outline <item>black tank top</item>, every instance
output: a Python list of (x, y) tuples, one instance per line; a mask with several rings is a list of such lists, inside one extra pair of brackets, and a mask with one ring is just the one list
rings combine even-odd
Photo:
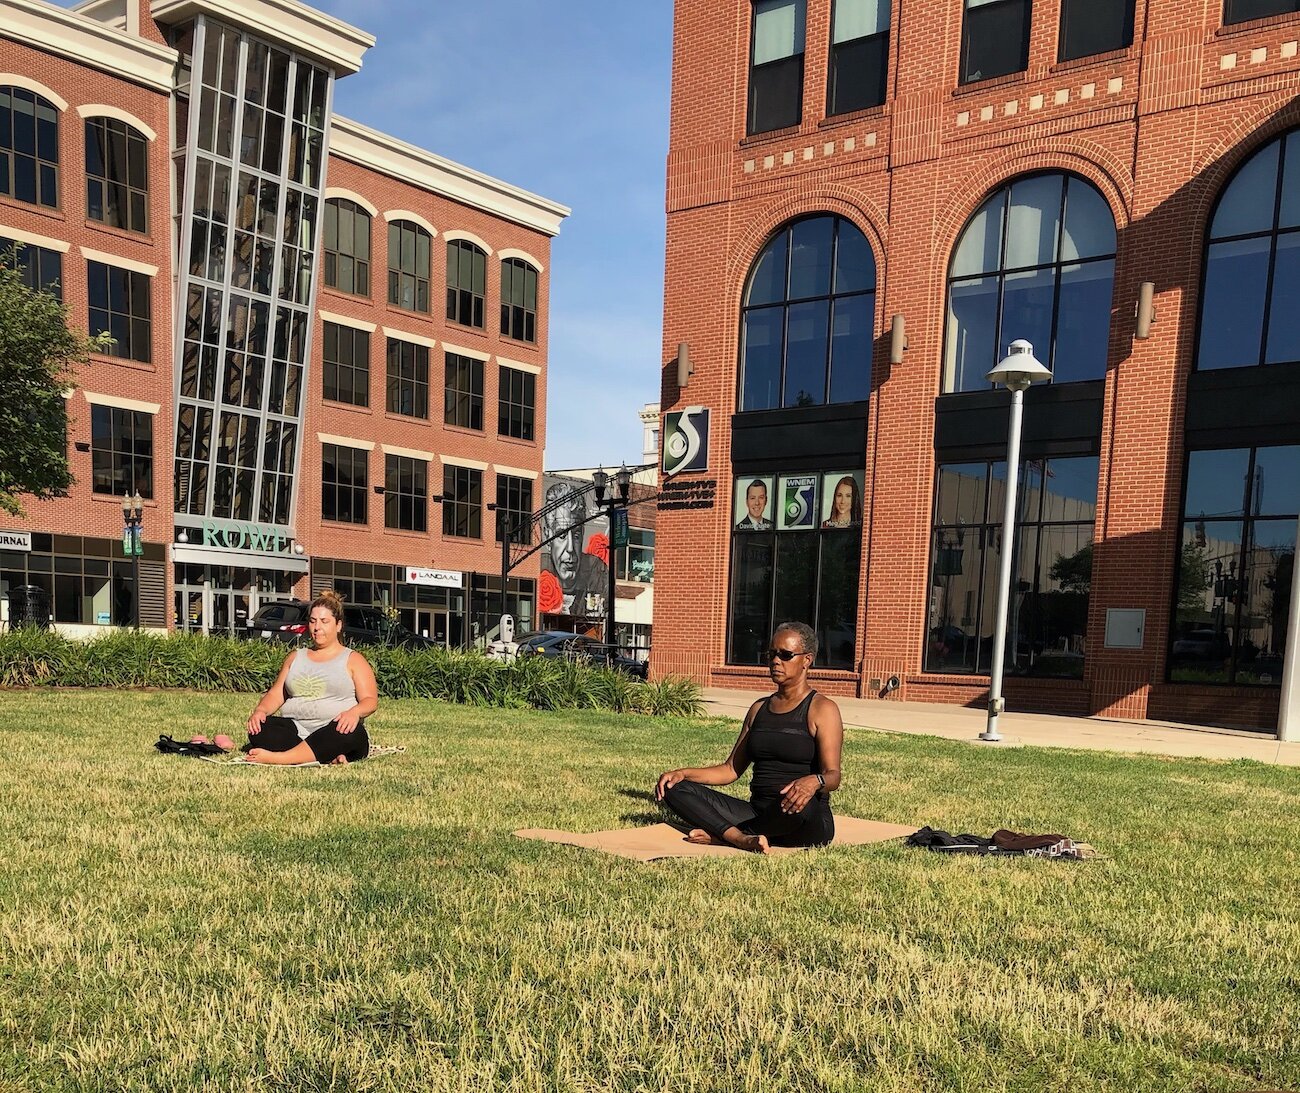
[(770, 710), (771, 697), (764, 701), (755, 715), (747, 741), (747, 755), (753, 765), (751, 788), (751, 802), (757, 807), (779, 797), (781, 789), (791, 781), (818, 772), (816, 741), (809, 731), (808, 713), (816, 692), (812, 690), (798, 706), (782, 715)]

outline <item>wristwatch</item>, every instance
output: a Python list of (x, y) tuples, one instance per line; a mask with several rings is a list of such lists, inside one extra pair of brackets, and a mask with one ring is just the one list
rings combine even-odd
[(818, 773), (814, 775), (817, 779), (819, 784), (819, 788), (825, 788), (825, 780), (822, 774)]

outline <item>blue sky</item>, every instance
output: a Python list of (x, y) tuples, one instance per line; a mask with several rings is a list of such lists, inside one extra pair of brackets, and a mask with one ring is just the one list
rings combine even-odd
[(659, 397), (664, 231), (664, 166), (667, 144), (672, 8), (667, 0), (645, 4), (610, 3), (606, 0), (477, 0), (472, 4), (430, 4), (423, 0), (317, 0), (316, 7), (376, 35), (361, 72), (336, 84), (336, 112), (573, 208), (551, 250), (547, 469), (639, 461), (642, 435), (637, 410)]

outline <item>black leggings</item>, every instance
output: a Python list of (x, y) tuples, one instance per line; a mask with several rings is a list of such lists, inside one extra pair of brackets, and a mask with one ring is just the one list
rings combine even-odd
[(780, 797), (770, 803), (760, 802), (758, 807), (709, 787), (683, 780), (670, 788), (664, 795), (663, 803), (692, 827), (698, 827), (720, 841), (725, 830), (734, 826), (747, 835), (765, 835), (773, 846), (803, 847), (829, 844), (834, 836), (834, 820), (828, 800), (816, 794), (798, 814), (787, 814), (782, 811)]
[(305, 741), (318, 763), (325, 765), (333, 762), (343, 755), (351, 763), (367, 758), (369, 753), (369, 738), (362, 721), (352, 733), (339, 733), (336, 720), (311, 733), (304, 741), (299, 735), (296, 723), (293, 719), (277, 716), (268, 716), (264, 721), (260, 732), (250, 736), (249, 743), (241, 749), (246, 752), (254, 747), (274, 752), (285, 752)]

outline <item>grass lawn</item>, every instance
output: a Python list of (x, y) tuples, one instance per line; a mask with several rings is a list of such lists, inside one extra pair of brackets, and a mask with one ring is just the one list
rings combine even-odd
[(370, 728), (378, 742), (406, 744), (406, 755), (343, 769), (248, 769), (157, 755), (151, 741), (183, 724), (217, 732), (243, 722), (252, 697), (120, 692), (9, 692), (0, 699), (0, 1090), (347, 1090), (890, 1091), (1239, 1090), (1300, 1088), (1299, 772), (1250, 762), (1216, 763), (1037, 749), (990, 750), (941, 740), (850, 731), (838, 812), (960, 831), (1063, 831), (1109, 855), (1091, 863), (950, 858), (893, 845), (825, 850), (775, 859), (636, 862), (511, 837), (527, 826), (592, 830), (654, 819), (647, 791), (662, 768), (722, 758), (736, 731), (729, 723), (471, 709), (424, 702), (387, 703)]

